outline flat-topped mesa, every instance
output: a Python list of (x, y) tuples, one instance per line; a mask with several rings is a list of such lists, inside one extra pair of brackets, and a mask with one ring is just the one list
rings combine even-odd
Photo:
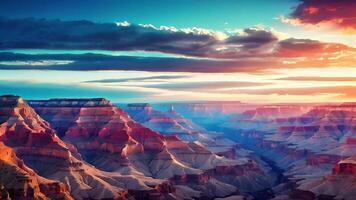
[(335, 167), (334, 166), (333, 173), (335, 175), (341, 175), (339, 174), (348, 175), (352, 175), (356, 177), (356, 156), (353, 156), (346, 159), (339, 161)]
[(21, 97), (14, 95), (4, 95), (0, 96), (0, 107), (18, 106), (19, 106), (25, 103), (23, 99)]
[(32, 100), (28, 101), (30, 106), (41, 107), (108, 107), (112, 106), (111, 102), (108, 100), (104, 98), (80, 98), (76, 99), (62, 98), (53, 98), (55, 99), (43, 100)]

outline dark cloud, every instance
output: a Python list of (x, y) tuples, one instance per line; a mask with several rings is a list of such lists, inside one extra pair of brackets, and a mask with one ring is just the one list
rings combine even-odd
[(253, 49), (262, 47), (268, 44), (274, 43), (274, 42), (278, 41), (278, 37), (276, 35), (269, 31), (263, 30), (265, 29), (252, 28), (248, 28), (243, 31), (245, 33), (242, 35), (233, 35), (226, 39), (226, 43), (228, 44), (232, 44), (243, 45), (244, 50), (245, 49)]
[[(116, 56), (97, 54), (39, 54), (33, 55), (3, 52), (5, 53), (0, 53), (0, 69), (35, 69), (58, 70), (122, 70), (145, 71), (170, 72), (224, 72), (245, 71), (261, 69), (265, 66), (267, 62), (262, 60), (260, 61), (248, 61), (244, 60), (240, 61), (222, 60), (211, 60), (201, 59), (179, 58), (146, 57), (126, 56)], [(53, 60), (60, 61), (58, 60), (74, 61), (71, 63), (60, 65), (60, 64), (44, 66), (28, 65), (24, 65), (23, 63), (15, 64), (19, 61), (42, 61), (45, 60)], [(10, 66), (9, 62), (14, 62)], [(252, 62), (254, 66), (250, 66)]]
[(355, 53), (356, 49), (347, 46), (342, 44), (330, 43), (321, 42), (316, 40), (306, 39), (302, 39), (288, 38), (290, 39), (286, 39), (279, 42), (275, 52), (277, 56), (282, 57), (295, 57), (306, 56), (308, 57), (316, 55), (325, 55), (330, 53), (331, 54), (335, 52), (346, 50), (347, 50), (351, 51)]
[(151, 26), (142, 26), (136, 25), (120, 26), (114, 23), (96, 23), (88, 21), (68, 21), (36, 19), (6, 19), (2, 18), (0, 21), (0, 35), (1, 39), (0, 46), (1, 49), (14, 48), (33, 48), (37, 49), (41, 48), (50, 49), (82, 49), (86, 50), (90, 49), (103, 50), (134, 50), (157, 51), (169, 53), (174, 53), (193, 56), (203, 56), (205, 52), (209, 51), (212, 45), (216, 44), (218, 41), (212, 34), (206, 33), (199, 34), (191, 32), (177, 31), (158, 29)]
[(332, 24), (345, 31), (355, 33), (356, 31), (356, 16), (355, 12), (356, 8), (356, 1), (352, 0), (301, 0), (300, 4), (296, 8), (290, 16), (302, 23), (306, 24), (310, 24), (317, 25), (323, 23), (327, 23)]
[(68, 49), (91, 50), (121, 50), (132, 51), (136, 50), (153, 51), (197, 57), (226, 58), (235, 58), (242, 55), (247, 56), (246, 50), (253, 50), (273, 42), (278, 38), (270, 31), (259, 28), (251, 28), (245, 29), (243, 34), (236, 34), (231, 36), (227, 36), (222, 33), (198, 28), (179, 29), (163, 26), (158, 28), (151, 25), (145, 25), (106, 23), (96, 23), (89, 21), (68, 21), (37, 19), (10, 19), (0, 18), (0, 49), (13, 49), (20, 48), (43, 49)]
[(307, 53), (314, 52), (319, 53), (322, 48), (324, 44), (318, 41), (309, 39), (299, 39), (291, 38), (279, 42), (279, 47), (278, 45), (279, 50), (277, 52), (281, 55), (279, 56), (293, 57), (302, 55)]

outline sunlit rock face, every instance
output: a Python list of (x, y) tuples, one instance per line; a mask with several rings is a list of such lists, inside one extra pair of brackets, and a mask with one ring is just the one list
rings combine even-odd
[(317, 177), (301, 180), (298, 187), (300, 190), (305, 191), (311, 192), (317, 197), (324, 196), (334, 199), (340, 199), (351, 200), (355, 199), (356, 195), (356, 160), (355, 156), (353, 156), (348, 158), (340, 160), (334, 167), (331, 174), (329, 173), (321, 177)]
[(1, 141), (0, 143), (0, 199), (33, 199), (37, 200), (48, 199), (56, 199), (69, 200), (73, 199), (70, 195), (67, 187), (62, 183), (46, 179), (42, 177), (37, 174), (31, 169), (25, 165), (23, 161), (18, 158), (12, 148), (5, 146)]
[[(29, 101), (30, 106), (36, 108), (40, 108), (41, 116), (51, 123), (51, 127), (57, 131), (59, 136), (63, 136), (69, 127), (73, 126), (75, 122), (76, 118), (76, 113), (80, 112), (80, 108), (84, 106), (85, 107), (108, 107), (112, 106), (108, 100), (101, 98), (95, 98), (93, 99), (51, 99), (50, 101), (44, 100)], [(55, 114), (60, 113), (60, 116)]]
[[(68, 102), (64, 105), (71, 105), (69, 106), (63, 106), (63, 103), (56, 106), (46, 106), (52, 104), (50, 99), (46, 104), (39, 105), (31, 103), (39, 113), (48, 119), (53, 126), (64, 131), (63, 139), (75, 145), (79, 150), (87, 159), (105, 170), (114, 171), (123, 168), (129, 168), (133, 167), (128, 157), (132, 157), (140, 155), (143, 156), (142, 158), (150, 159), (165, 149), (164, 140), (163, 136), (143, 126), (129, 118), (124, 111), (108, 102), (104, 105), (96, 103), (97, 99), (77, 100), (64, 99), (60, 102), (69, 101), (89, 101), (86, 103), (74, 105)], [(108, 165), (97, 161), (102, 159), (103, 154), (113, 158), (112, 164)], [(55, 119), (61, 118), (60, 123)], [(56, 126), (57, 123), (61, 125)]]
[(50, 128), (49, 124), (36, 114), (34, 110), (21, 98), (17, 96), (2, 96), (0, 99), (0, 117), (1, 121), (0, 128), (0, 139), (7, 145), (13, 147), (18, 155), (51, 156), (60, 159), (68, 159), (71, 155), (71, 150), (75, 155), (75, 148), (59, 139), (54, 130)]
[[(21, 97), (15, 96), (0, 96), (0, 117), (1, 121), (0, 128), (0, 140), (8, 146), (14, 149), (14, 151), (24, 162), (28, 166), (34, 170), (40, 175), (49, 179), (63, 182), (75, 199), (90, 198), (117, 198), (121, 199), (125, 198), (126, 192), (122, 187), (123, 183), (119, 180), (109, 183), (103, 180), (105, 176), (99, 171), (82, 161), (74, 146), (64, 142), (57, 136), (55, 130), (51, 129), (48, 123), (41, 118), (36, 113)], [(43, 185), (42, 188), (44, 190), (48, 189), (49, 191), (53, 189), (58, 190), (56, 185), (49, 186)], [(0, 173), (4, 173), (2, 170)]]
[(336, 164), (334, 169), (333, 170), (333, 174), (338, 175), (352, 175), (356, 177), (356, 155), (353, 156), (346, 159), (344, 159), (340, 161)]

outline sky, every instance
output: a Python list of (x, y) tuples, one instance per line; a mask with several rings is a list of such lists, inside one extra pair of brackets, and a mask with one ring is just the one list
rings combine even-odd
[(63, 97), (105, 97), (117, 103), (128, 102), (202, 101), (207, 100), (243, 101), (248, 103), (315, 102), (347, 102), (356, 100), (356, 2), (352, 0), (276, 0), (266, 1), (206, 0), (159, 0), (155, 1), (143, 0), (91, 0), (85, 1), (65, 0), (61, 1), (39, 0), (0, 0), (0, 94), (16, 94), (28, 99), (43, 99)]

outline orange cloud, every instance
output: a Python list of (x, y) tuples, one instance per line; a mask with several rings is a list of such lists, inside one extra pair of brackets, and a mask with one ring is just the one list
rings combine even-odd
[(305, 67), (316, 66), (320, 67), (337, 66), (354, 66), (356, 62), (356, 49), (342, 44), (332, 43), (327, 43), (314, 40), (304, 39), (295, 39), (291, 38), (283, 41), (280, 41), (275, 51), (275, 56), (279, 58), (282, 64), (287, 65), (291, 67)]
[(344, 33), (352, 34), (356, 34), (356, 16), (355, 12), (356, 8), (356, 1), (352, 0), (301, 0), (301, 2), (291, 14), (292, 19), (290, 22), (309, 25), (327, 25), (332, 26)]
[(230, 90), (227, 92), (232, 93), (250, 94), (259, 95), (269, 95), (273, 94), (282, 95), (295, 95), (299, 96), (299, 95), (303, 96), (307, 95), (308, 96), (313, 96), (327, 94), (334, 94), (335, 96), (354, 97), (355, 97), (356, 90), (356, 86), (327, 86), (323, 87), (300, 87), (292, 88), (288, 87), (284, 88), (275, 88), (253, 89), (244, 89)]

